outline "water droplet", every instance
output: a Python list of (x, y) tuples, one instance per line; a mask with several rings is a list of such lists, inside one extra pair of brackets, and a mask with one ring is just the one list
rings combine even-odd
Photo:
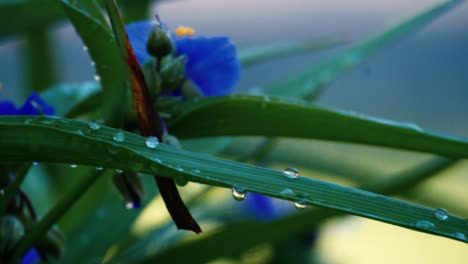
[(125, 134), (122, 130), (118, 130), (120, 131), (115, 132), (113, 136), (113, 140), (117, 142), (123, 142), (125, 139)]
[(432, 222), (425, 220), (420, 220), (415, 223), (415, 225), (416, 227), (426, 229), (431, 229), (435, 228), (435, 224), (432, 223)]
[(296, 201), (294, 205), (296, 209), (301, 210), (306, 208), (306, 204), (302, 201)]
[(84, 44), (82, 48), (83, 50), (84, 51), (88, 51), (88, 47), (85, 45)]
[(196, 169), (195, 169), (191, 171), (192, 174), (196, 174), (197, 175), (201, 173), (200, 170)]
[(69, 167), (72, 168), (76, 168), (79, 166), (76, 164), (70, 164)]
[(289, 196), (294, 194), (294, 193), (291, 189), (287, 188), (283, 189), (280, 193), (282, 195), (284, 195)]
[(98, 167), (97, 165), (96, 170), (100, 171), (104, 169), (103, 167), (99, 166)]
[[(177, 185), (182, 187), (187, 185), (188, 184), (188, 180), (186, 176), (180, 173), (178, 173), (174, 179)], [(184, 171), (183, 168), (180, 167), (175, 169), (179, 170), (178, 171), (182, 172)]]
[(162, 163), (162, 161), (158, 158), (153, 158), (152, 160), (156, 162), (157, 163)]
[(0, 189), (0, 195), (4, 195), (5, 192), (4, 189)]
[(133, 202), (129, 201), (125, 203), (125, 207), (128, 211), (129, 210), (136, 208), (135, 204)]
[(447, 219), (448, 218), (448, 214), (447, 210), (443, 208), (438, 208), (440, 209), (437, 209), (434, 213), (435, 218), (441, 221), (443, 221)]
[(88, 123), (89, 128), (91, 128), (93, 130), (98, 130), (100, 129), (102, 125), (102, 121), (100, 120), (95, 120)]
[(123, 170), (119, 169), (116, 169), (116, 172), (120, 174), (123, 173)]
[(243, 187), (237, 185), (232, 188), (232, 194), (233, 198), (237, 201), (242, 201), (246, 199), (247, 193), (246, 189)]
[(94, 75), (94, 80), (96, 81), (100, 81), (101, 79), (101, 77), (97, 74)]
[(35, 166), (39, 166), (40, 164), (40, 162), (32, 162), (32, 165)]
[(287, 178), (294, 179), (299, 177), (299, 171), (297, 169), (293, 168), (287, 168), (283, 171), (283, 175), (287, 177)]
[(95, 67), (96, 65), (97, 64), (93, 61), (90, 63), (92, 67)]
[(157, 137), (151, 136), (146, 138), (145, 143), (147, 147), (152, 149), (156, 148), (159, 144), (159, 141)]
[(465, 240), (466, 240), (466, 236), (462, 233), (460, 232), (456, 232), (451, 235), (451, 236), (458, 239)]
[(31, 124), (33, 120), (31, 119), (26, 119), (24, 122), (24, 124)]

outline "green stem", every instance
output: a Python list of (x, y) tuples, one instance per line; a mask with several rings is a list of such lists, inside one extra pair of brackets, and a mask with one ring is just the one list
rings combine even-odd
[(10, 259), (13, 260), (19, 260), (29, 249), (33, 247), (38, 240), (42, 238), (55, 223), (71, 208), (97, 180), (102, 173), (100, 170), (94, 173), (85, 174), (81, 181), (68, 192), (63, 197), (47, 214), (47, 215), (38, 222), (33, 228), (16, 246), (13, 250)]
[(14, 181), (10, 184), (3, 195), (2, 199), (0, 201), (0, 215), (3, 215), (6, 211), (10, 202), (14, 197), (17, 193), (20, 187), (26, 176), (29, 169), (29, 166), (25, 166), (20, 168), (18, 172), (16, 173)]
[(52, 85), (56, 80), (56, 69), (54, 66), (54, 57), (50, 44), (50, 36), (46, 29), (41, 29), (37, 30), (30, 30), (26, 36), (27, 38), (27, 48), (26, 63), (30, 77), (25, 79), (30, 80), (25, 86), (32, 90), (40, 91)]

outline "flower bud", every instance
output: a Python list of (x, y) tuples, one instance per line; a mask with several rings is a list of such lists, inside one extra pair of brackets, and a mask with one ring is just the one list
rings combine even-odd
[(172, 39), (168, 33), (160, 26), (154, 26), (147, 43), (147, 49), (148, 53), (157, 58), (161, 58), (171, 54), (174, 49), (174, 45)]
[(5, 216), (0, 218), (0, 259), (8, 254), (15, 245), (24, 235), (24, 229), (23, 225), (17, 217), (13, 216)]
[(180, 87), (182, 83), (186, 77), (186, 72), (185, 67), (186, 57), (182, 56), (174, 57), (170, 56), (163, 59), (161, 66), (160, 75), (162, 83), (162, 89), (174, 90)]
[(58, 259), (62, 256), (65, 249), (65, 239), (61, 231), (58, 226), (54, 225), (47, 233), (42, 239), (40, 239), (36, 247), (40, 253), (44, 256), (50, 256), (56, 259)]
[(156, 68), (156, 64), (153, 58), (152, 61), (143, 65), (142, 68), (145, 78), (145, 79), (147, 83), (151, 98), (154, 100), (161, 91), (161, 79), (157, 72)]
[(127, 209), (140, 208), (141, 204), (142, 197), (144, 194), (143, 183), (142, 185), (141, 179), (137, 173), (133, 172), (124, 172), (122, 173), (118, 173), (114, 174), (113, 178), (113, 182), (117, 189), (122, 195)]

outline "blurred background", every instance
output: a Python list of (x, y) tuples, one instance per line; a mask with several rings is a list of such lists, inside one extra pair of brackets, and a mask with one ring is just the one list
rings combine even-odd
[[(412, 122), (429, 129), (468, 137), (468, 105), (465, 100), (468, 96), (468, 3), (463, 3), (420, 30), (376, 54), (359, 67), (342, 75), (329, 86), (317, 102), (324, 105), (404, 122)], [(173, 29), (180, 25), (194, 27), (198, 34), (208, 36), (227, 35), (236, 43), (239, 50), (270, 43), (282, 43), (294, 40), (321, 39), (339, 37), (355, 43), (367, 38), (432, 6), (441, 1), (415, 0), (372, 1), (366, 0), (339, 1), (335, 0), (322, 1), (300, 0), (289, 1), (271, 0), (227, 1), (205, 0), (165, 1), (153, 5), (145, 17), (150, 18), (156, 13)], [(447, 239), (423, 234), (373, 221), (355, 217), (344, 217), (327, 222), (323, 227), (316, 250), (324, 263), (466, 263), (468, 256), (466, 245)], [(356, 179), (372, 179), (400, 172), (428, 159), (430, 155), (411, 152), (322, 141), (283, 139), (279, 145), (267, 156), (262, 165), (274, 168), (297, 167), (303, 175), (347, 185), (355, 185)], [(19, 103), (25, 99), (31, 90), (45, 89), (30, 81), (31, 48), (34, 28), (26, 34), (0, 34), (0, 100), (11, 99)], [(89, 55), (82, 49), (83, 43), (69, 22), (64, 18), (52, 23), (48, 32), (52, 66), (55, 70), (49, 84), (64, 82), (80, 82), (93, 80), (94, 72)], [(419, 186), (411, 197), (398, 197), (434, 207), (443, 207), (462, 217), (468, 217), (467, 184), (468, 162), (461, 162)], [(328, 58), (347, 47), (344, 45), (318, 53), (294, 56), (262, 64), (244, 71), (237, 93), (245, 93), (256, 87), (265, 87)], [(216, 199), (230, 201), (214, 214), (222, 215), (232, 207), (229, 190), (216, 190)], [(31, 192), (46, 185), (40, 176), (29, 176), (26, 183)], [(240, 143), (223, 152), (223, 157), (234, 158), (246, 151)], [(47, 194), (37, 194), (37, 204), (47, 200)], [(256, 142), (257, 138), (247, 138), (243, 142)], [(120, 202), (115, 194), (115, 203)]]

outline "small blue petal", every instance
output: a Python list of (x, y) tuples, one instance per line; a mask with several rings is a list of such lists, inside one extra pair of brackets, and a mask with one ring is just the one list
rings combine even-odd
[(41, 98), (40, 97), (38, 93), (34, 92), (33, 92), (26, 101), (20, 109), (19, 108), (17, 114), (20, 115), (40, 115), (41, 111), (46, 115), (53, 115), (55, 111), (54, 112), (54, 108), (46, 104), (46, 102)]
[(31, 248), (22, 258), (22, 264), (34, 264), (39, 262), (41, 258), (39, 252), (35, 249), (37, 248)]
[(187, 74), (192, 81), (199, 87), (205, 96), (216, 96), (227, 95), (232, 93), (234, 87), (240, 78), (241, 70), (241, 66), (238, 59), (235, 45), (226, 37), (214, 37), (210, 38), (202, 37), (182, 37), (176, 39), (177, 52), (182, 55), (186, 55), (188, 59), (186, 64)]
[(16, 107), (14, 103), (10, 101), (0, 101), (0, 115), (15, 115), (17, 111)]
[(39, 95), (38, 93), (33, 92), (26, 101), (21, 108), (17, 109), (14, 103), (10, 101), (0, 101), (0, 115), (40, 115), (41, 111), (47, 115), (53, 115), (55, 112), (54, 108), (46, 103)]
[(250, 193), (248, 198), (245, 202), (246, 208), (246, 213), (256, 219), (263, 221), (270, 221), (274, 220), (278, 218), (276, 211), (272, 202), (273, 198), (260, 194), (254, 193)]
[(141, 65), (145, 63), (151, 59), (151, 55), (147, 51), (146, 46), (147, 48), (147, 44), (152, 28), (152, 23), (144, 21), (142, 22), (136, 22), (126, 25), (126, 29), (128, 37), (133, 48), (138, 61)]

